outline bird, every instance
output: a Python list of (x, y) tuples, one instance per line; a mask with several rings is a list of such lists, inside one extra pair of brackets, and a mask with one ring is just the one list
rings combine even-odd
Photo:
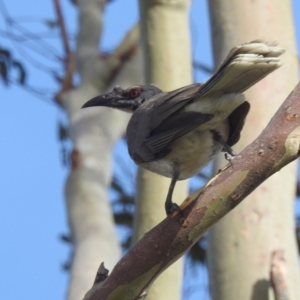
[(85, 103), (82, 108), (97, 106), (105, 106), (132, 113), (126, 131), (129, 154), (136, 164), (152, 172), (171, 178), (171, 182), (165, 202), (165, 210), (168, 217), (176, 210), (180, 210), (177, 204), (172, 202), (173, 191), (177, 181), (189, 178), (197, 174), (222, 151), (226, 152), (231, 156), (235, 155), (231, 147), (239, 141), (246, 117), (250, 109), (250, 105), (243, 92), (282, 65), (280, 55), (284, 53), (284, 49), (275, 44), (256, 40), (232, 48), (225, 59), (213, 75), (204, 83), (194, 83), (169, 92), (164, 92), (154, 85), (149, 84), (134, 86), (126, 89), (116, 86), (111, 92), (97, 96)]

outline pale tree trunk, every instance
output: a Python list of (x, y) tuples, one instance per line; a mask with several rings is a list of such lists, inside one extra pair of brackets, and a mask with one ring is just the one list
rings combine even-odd
[[(138, 45), (139, 29), (135, 27), (110, 57), (101, 60), (99, 52), (99, 44), (102, 28), (102, 14), (106, 1), (94, 0), (87, 1), (81, 0), (77, 2), (79, 13), (79, 31), (77, 40), (76, 59), (76, 68), (81, 78), (81, 84), (75, 90), (66, 85), (57, 96), (57, 100), (67, 112), (69, 119), (69, 132), (74, 148), (71, 155), (72, 169), (67, 179), (65, 189), (68, 218), (71, 234), (71, 239), (74, 246), (74, 253), (71, 264), (70, 281), (67, 296), (68, 300), (78, 300), (83, 298), (87, 290), (91, 288), (99, 265), (103, 261), (108, 269), (112, 269), (121, 256), (121, 247), (116, 233), (114, 220), (107, 194), (111, 179), (112, 149), (116, 140), (124, 134), (129, 115), (115, 110), (105, 108), (80, 110), (81, 106), (88, 100), (97, 95), (106, 91), (116, 84), (128, 86), (138, 82), (143, 83), (141, 52)], [(124, 62), (124, 53), (128, 59)], [(71, 74), (65, 74), (67, 78)]]
[[(234, 299), (253, 300), (274, 299), (274, 292), (270, 288), (270, 279), (271, 257), (274, 250), (282, 249), (286, 260), (287, 268), (287, 288), (290, 299), (300, 299), (300, 280), (298, 259), (295, 240), (294, 203), (296, 180), (296, 165), (294, 162), (273, 176), (260, 186), (240, 205), (213, 227), (209, 234), (208, 261), (212, 299), (217, 300), (230, 300)], [(215, 62), (216, 67), (233, 46), (256, 39), (260, 39), (271, 42), (278, 42), (280, 46), (286, 49), (286, 53), (283, 58), (284, 62), (281, 68), (258, 83), (247, 92), (246, 96), (251, 105), (251, 110), (242, 133), (241, 141), (235, 148), (237, 153), (255, 139), (264, 128), (274, 113), (296, 83), (298, 67), (290, 0), (272, 0), (250, 1), (233, 0), (229, 1), (217, 0), (209, 1)], [(216, 169), (220, 168), (222, 163), (220, 159)]]
[[(141, 24), (142, 38), (145, 56), (146, 82), (154, 84), (166, 92), (189, 84), (192, 82), (192, 72), (189, 25), (189, 0), (177, 0), (173, 1), (157, 0), (146, 1), (140, 0)], [(138, 186), (134, 226), (134, 243), (138, 240), (148, 231), (166, 217), (164, 204), (170, 183), (170, 179), (161, 176), (139, 168), (138, 177)], [(183, 270), (183, 260), (181, 259), (162, 274), (153, 285), (146, 299), (170, 299), (175, 300), (181, 298), (181, 293)], [(173, 195), (173, 201), (179, 203), (186, 197), (188, 190), (188, 181), (183, 182), (178, 182)]]

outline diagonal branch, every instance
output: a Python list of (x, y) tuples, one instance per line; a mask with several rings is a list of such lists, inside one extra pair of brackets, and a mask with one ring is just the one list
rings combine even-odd
[(189, 196), (181, 206), (183, 217), (176, 212), (171, 218), (167, 218), (145, 235), (119, 262), (105, 281), (93, 287), (86, 296), (85, 300), (123, 299), (136, 299), (147, 290), (158, 276), (188, 250), (209, 228), (237, 205), (266, 179), (299, 156), (300, 134), (300, 82), (281, 106), (266, 128), (256, 140), (247, 147), (230, 163), (215, 176), (206, 186)]

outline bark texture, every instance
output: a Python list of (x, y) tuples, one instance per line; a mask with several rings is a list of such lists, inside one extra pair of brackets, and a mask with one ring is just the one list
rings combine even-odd
[[(153, 0), (145, 1), (141, 0), (140, 3), (142, 39), (145, 58), (145, 70), (146, 82), (154, 84), (165, 91), (173, 90), (182, 86), (192, 83), (192, 71), (190, 41), (189, 22), (189, 0), (177, 0), (173, 1), (157, 0)], [(170, 179), (161, 176), (139, 168), (134, 227), (134, 232), (133, 243), (137, 242), (142, 236), (166, 217), (164, 204), (170, 183)], [(164, 299), (181, 299), (181, 294), (183, 270), (183, 260), (179, 260), (176, 264), (166, 271), (155, 283), (151, 289), (147, 298), (155, 300)], [(178, 182), (173, 195), (173, 201), (178, 203), (187, 196), (188, 188), (188, 181), (183, 182)]]
[[(294, 203), (296, 180), (296, 164), (291, 164), (263, 184), (250, 195), (245, 202), (214, 226), (209, 235), (208, 259), (211, 287), (211, 293), (214, 300), (249, 299), (261, 300), (266, 299), (274, 299), (273, 293), (270, 289), (269, 279), (269, 271), (271, 254), (275, 249), (283, 248), (287, 260), (288, 288), (292, 299), (300, 299), (300, 282), (298, 262), (294, 230)], [(258, 39), (277, 43), (286, 50), (282, 67), (258, 83), (247, 92), (246, 96), (251, 105), (251, 109), (242, 133), (242, 139), (234, 150), (238, 152), (255, 139), (267, 124), (269, 120), (296, 82), (298, 69), (290, 0), (276, 0), (248, 1), (233, 0), (229, 1), (213, 0), (209, 2), (211, 19), (213, 46), (216, 67), (227, 53), (229, 49), (236, 45)], [(263, 140), (260, 145), (265, 159), (271, 159), (264, 150), (266, 145)], [(278, 147), (277, 135), (269, 147)], [(256, 172), (258, 176), (262, 171), (259, 165)], [(223, 162), (219, 161), (216, 170), (222, 166)]]
[(217, 174), (206, 186), (189, 196), (181, 205), (182, 214), (175, 212), (172, 216), (167, 218), (143, 237), (121, 260), (115, 267), (107, 279), (96, 285), (87, 293), (85, 300), (101, 300), (108, 299), (119, 300), (145, 299), (149, 287), (161, 273), (184, 254), (186, 250), (192, 246), (208, 228), (238, 205), (241, 201), (270, 176), (279, 171), (288, 164), (299, 157), (300, 141), (300, 82), (258, 138), (241, 152), (237, 157)]

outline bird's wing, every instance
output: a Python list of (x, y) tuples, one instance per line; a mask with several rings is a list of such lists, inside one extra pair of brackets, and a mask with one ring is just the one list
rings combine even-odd
[(270, 44), (259, 41), (254, 41), (233, 48), (212, 77), (200, 87), (195, 97), (198, 98), (210, 93), (220, 91), (227, 93), (241, 93), (272, 72), (281, 66), (282, 63), (279, 57), (285, 50), (274, 44)]
[(230, 131), (229, 129), (229, 136), (227, 142), (228, 145), (231, 146), (235, 145), (239, 140), (240, 138), (240, 134), (245, 122), (246, 117), (250, 109), (250, 105), (249, 102), (245, 101), (245, 102), (235, 109), (228, 117)]
[(132, 116), (127, 127), (127, 136), (129, 153), (136, 163), (148, 162), (163, 158), (170, 152), (168, 147), (172, 142), (196, 128), (203, 123), (211, 119), (211, 115), (194, 112), (183, 112), (182, 108), (193, 99), (194, 95), (202, 84), (193, 84), (168, 93), (162, 93), (153, 97), (138, 108)]
[(166, 150), (170, 144), (184, 135), (195, 129), (202, 124), (212, 119), (213, 115), (209, 114), (204, 114), (196, 112), (185, 112), (165, 122), (156, 128), (151, 134), (144, 142), (144, 144), (147, 148), (151, 150), (152, 154), (153, 154), (152, 161), (160, 159), (167, 155), (170, 151)]
[(192, 84), (178, 89), (170, 92), (157, 95), (157, 97), (154, 97), (149, 101), (144, 104), (141, 109), (145, 111), (146, 109), (148, 114), (152, 115), (150, 127), (150, 131), (151, 131), (158, 127), (162, 122), (175, 113), (192, 100), (194, 99), (194, 95), (199, 89), (202, 84)]

